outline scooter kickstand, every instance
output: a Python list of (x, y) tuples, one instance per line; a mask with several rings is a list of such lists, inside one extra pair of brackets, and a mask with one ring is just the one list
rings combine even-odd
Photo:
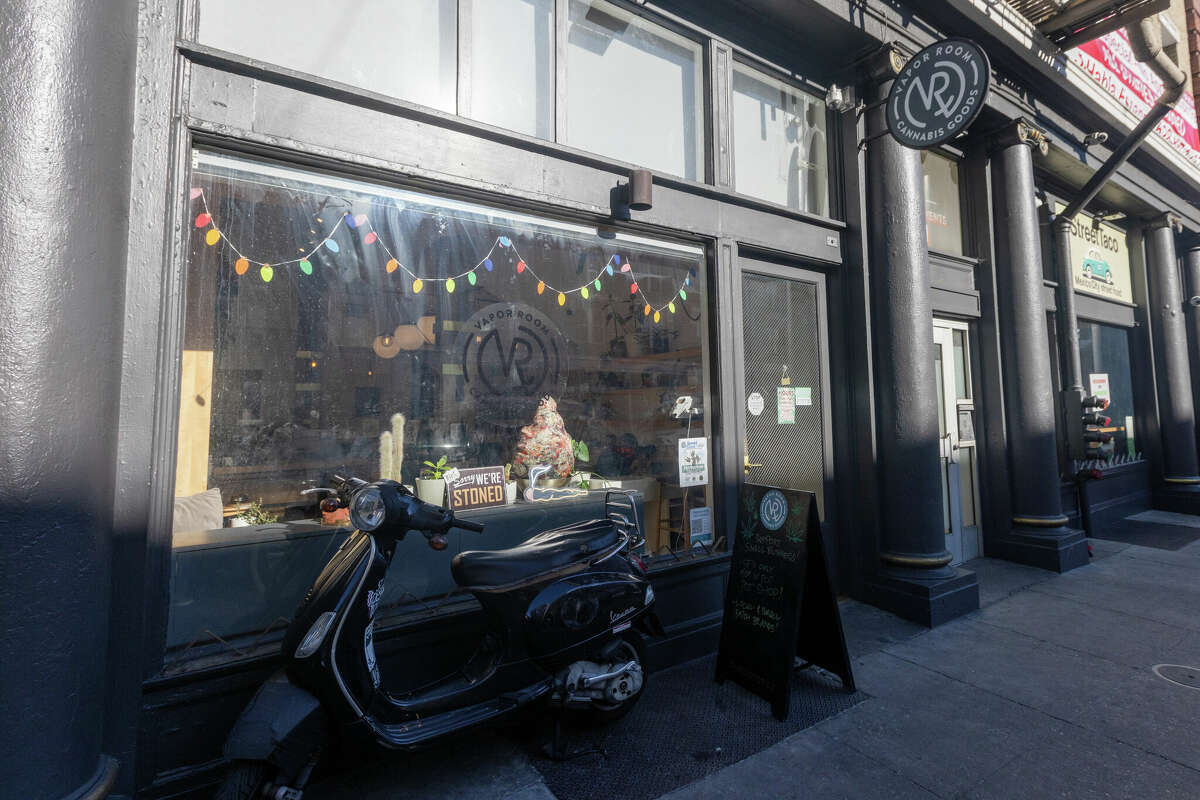
[(572, 752), (565, 745), (562, 734), (562, 714), (557, 712), (554, 716), (554, 733), (552, 741), (542, 747), (543, 754), (550, 759), (559, 762), (563, 762), (583, 756), (597, 754), (607, 758), (607, 751), (602, 747), (593, 747), (580, 749)]

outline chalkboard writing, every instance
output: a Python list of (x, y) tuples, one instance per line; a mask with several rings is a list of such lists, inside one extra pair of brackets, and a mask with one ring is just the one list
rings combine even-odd
[(776, 718), (787, 717), (791, 674), (798, 655), (839, 675), (848, 689), (854, 687), (839, 614), (828, 574), (828, 565), (821, 535), (815, 496), (811, 493), (746, 484), (742, 490), (716, 670), (717, 681), (732, 679), (769, 700)]

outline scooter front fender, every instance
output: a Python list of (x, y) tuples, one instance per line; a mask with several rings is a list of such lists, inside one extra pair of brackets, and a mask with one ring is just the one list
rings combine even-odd
[(295, 776), (303, 771), (324, 742), (328, 732), (328, 721), (324, 710), (316, 697), (290, 680), (284, 671), (280, 670), (261, 686), (232, 729), (223, 748), (226, 759), (267, 761), (278, 767), (284, 776)]

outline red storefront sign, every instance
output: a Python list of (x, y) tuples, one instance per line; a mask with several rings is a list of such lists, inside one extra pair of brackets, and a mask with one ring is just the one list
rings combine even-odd
[[(1120, 29), (1069, 51), (1070, 60), (1082, 68), (1110, 94), (1139, 118), (1144, 116), (1162, 91), (1163, 83), (1148, 67), (1138, 62), (1133, 54), (1125, 31)], [(1200, 132), (1197, 127), (1196, 106), (1191, 95), (1184, 93), (1176, 105), (1156, 127), (1156, 133), (1193, 165), (1200, 169)]]

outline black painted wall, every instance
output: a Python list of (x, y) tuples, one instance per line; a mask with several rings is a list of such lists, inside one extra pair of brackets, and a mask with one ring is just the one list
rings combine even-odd
[(0, 233), (0, 534), (0, 706), (7, 717), (0, 729), (0, 793), (13, 798), (58, 798), (107, 779), (110, 763), (104, 753), (105, 656), (108, 636), (109, 565), (126, 244), (136, 4), (114, 0), (67, 1), (7, 0), (0, 7)]

